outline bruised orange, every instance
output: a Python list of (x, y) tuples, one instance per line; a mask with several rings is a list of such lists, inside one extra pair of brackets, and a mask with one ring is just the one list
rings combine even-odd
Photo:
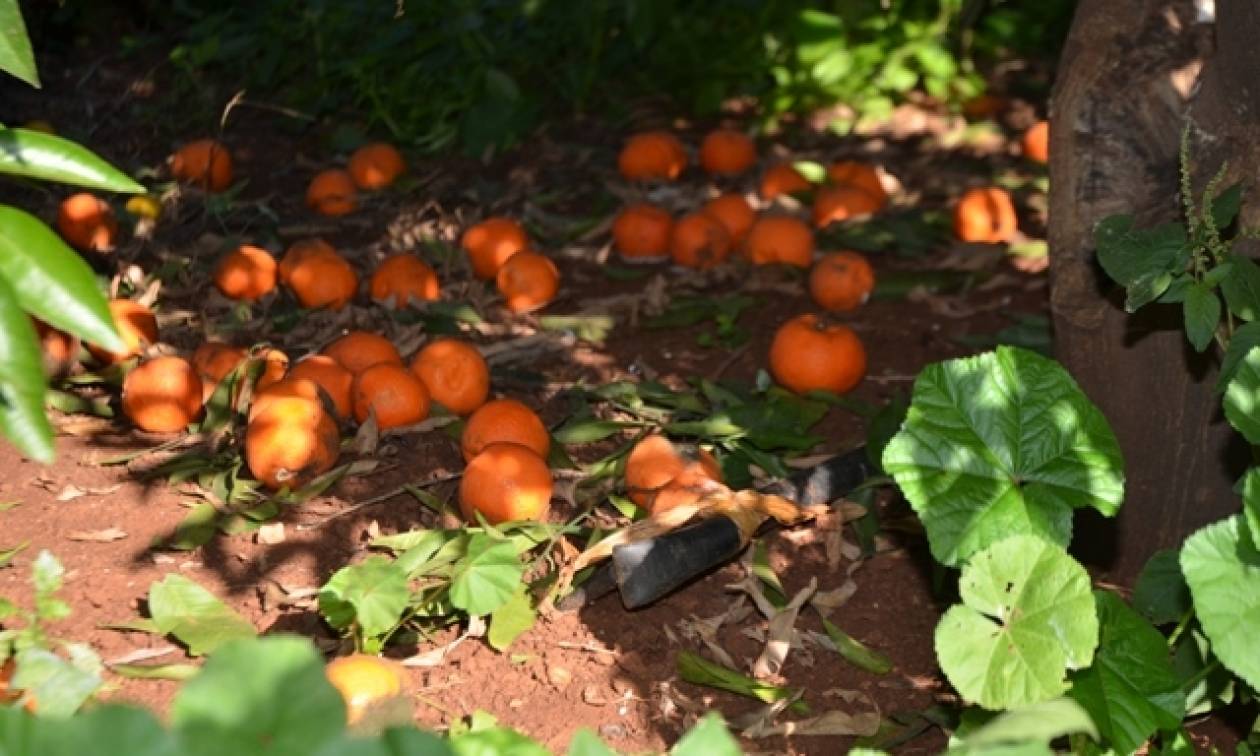
[(216, 287), (228, 298), (236, 300), (254, 301), (269, 293), (275, 288), (277, 263), (275, 259), (267, 250), (251, 245), (241, 245), (225, 255), (219, 261), (213, 275)]
[(819, 188), (815, 194), (812, 210), (814, 223), (819, 228), (823, 228), (833, 223), (878, 212), (882, 205), (880, 201), (863, 189), (853, 185), (827, 185)]
[(866, 302), (874, 288), (875, 282), (874, 272), (866, 258), (857, 252), (843, 251), (825, 254), (812, 269), (809, 279), (809, 291), (815, 303), (829, 311), (851, 311)]
[(335, 659), (325, 667), (325, 674), (328, 680), (340, 694), (346, 705), (347, 723), (352, 726), (358, 724), (372, 708), (388, 700), (402, 695), (402, 675), (399, 666), (395, 663), (376, 656), (358, 653)]
[(544, 424), (537, 414), (527, 406), (515, 399), (497, 399), (485, 403), (470, 416), (461, 435), (461, 452), (466, 462), (471, 460), (493, 443), (514, 443), (528, 448), (546, 460), (550, 450), (550, 437)]
[(764, 172), (760, 186), (760, 196), (767, 201), (772, 201), (781, 195), (791, 195), (811, 190), (813, 186), (809, 180), (790, 164), (780, 163), (770, 167)]
[(313, 251), (304, 255), (290, 270), (287, 283), (302, 307), (312, 309), (327, 307), (334, 310), (340, 310), (354, 298), (358, 288), (358, 277), (351, 265), (339, 255)]
[(876, 210), (880, 209), (887, 201), (887, 194), (884, 188), (878, 172), (875, 167), (863, 162), (848, 160), (842, 160), (831, 164), (827, 170), (827, 178), (829, 183), (841, 186), (851, 186), (862, 190), (868, 194), (877, 204)]
[(701, 142), (699, 157), (701, 166), (707, 173), (730, 176), (741, 174), (751, 168), (756, 161), (756, 149), (753, 140), (744, 133), (731, 129), (718, 129), (707, 134)]
[(1023, 156), (1033, 162), (1044, 164), (1048, 162), (1049, 156), (1049, 121), (1041, 120), (1025, 131), (1021, 141)]
[(625, 483), (627, 494), (635, 503), (651, 512), (657, 512), (692, 503), (716, 488), (715, 483), (720, 483), (722, 479), (720, 467), (713, 456), (701, 450), (686, 454), (662, 434), (655, 433), (642, 438), (631, 451), (625, 462)]
[(1017, 232), (1017, 220), (1014, 206), (1008, 193), (999, 187), (984, 187), (968, 190), (960, 199), (954, 208), (954, 229), (956, 235), (960, 241), (978, 243), (1003, 243), (1011, 241)]
[(390, 185), (405, 171), (405, 162), (400, 152), (388, 143), (378, 142), (364, 145), (351, 154), (347, 167), (352, 180), (360, 189), (371, 190), (381, 189)]
[(348, 419), (352, 414), (352, 386), (355, 375), (330, 356), (319, 354), (314, 354), (303, 358), (294, 364), (287, 377), (296, 380), (310, 380), (324, 390), (332, 404), (338, 417)]
[(335, 465), (339, 452), (340, 438), (336, 422), (320, 403), (303, 396), (278, 396), (273, 399), (246, 424), (244, 456), (251, 473), (262, 483), (273, 490), (283, 488), (298, 489)]
[(440, 338), (429, 343), (414, 356), (410, 366), (411, 371), (424, 383), (432, 399), (454, 414), (467, 415), (483, 405), (489, 394), (490, 379), (488, 365), (479, 350), (470, 343), (454, 338)]
[(543, 254), (525, 250), (510, 257), (500, 268), (495, 277), (497, 289), (504, 298), (507, 308), (514, 313), (531, 312), (546, 306), (554, 299), (559, 288), (559, 272), (553, 261)]
[(845, 325), (832, 322), (814, 314), (804, 314), (786, 322), (776, 331), (769, 353), (769, 365), (771, 373), (780, 384), (797, 393), (804, 393), (814, 390), (823, 390), (841, 394), (848, 392), (858, 385), (866, 371), (866, 355), (864, 347), (857, 335)]
[(377, 426), (383, 430), (417, 423), (428, 417), (430, 406), (430, 395), (424, 384), (412, 373), (401, 365), (388, 362), (382, 362), (367, 368), (355, 376), (352, 392), (354, 416), (361, 424), (371, 415), (375, 415)]
[(376, 364), (384, 362), (401, 365), (403, 361), (397, 349), (390, 340), (380, 335), (364, 331), (349, 331), (323, 348), (322, 354), (332, 358), (352, 373), (357, 374)]
[(646, 202), (627, 206), (618, 215), (612, 225), (612, 235), (615, 247), (622, 258), (628, 261), (653, 261), (664, 259), (668, 254), (670, 236), (673, 226), (673, 219), (667, 211)]
[(118, 228), (114, 215), (108, 203), (92, 194), (81, 192), (72, 195), (64, 200), (59, 207), (56, 228), (69, 245), (83, 251), (105, 252), (114, 249)]
[(341, 216), (353, 212), (357, 207), (357, 192), (355, 184), (349, 173), (341, 169), (327, 169), (313, 176), (306, 193), (306, 205), (317, 213), (327, 216)]
[(408, 254), (398, 254), (387, 258), (378, 265), (369, 283), (369, 292), (374, 301), (391, 306), (395, 309), (402, 309), (411, 304), (437, 300), (441, 294), (437, 275), (433, 268), (416, 256)]
[(468, 228), (461, 237), (461, 245), (468, 255), (475, 277), (485, 280), (493, 279), (502, 265), (513, 255), (529, 247), (529, 241), (522, 227), (515, 221), (509, 218), (496, 216), (488, 218)]
[(129, 372), (124, 380), (122, 394), (122, 407), (125, 414), (140, 428), (147, 431), (167, 433), (181, 431), (200, 415), (202, 406), (202, 385), (195, 369), (186, 359), (174, 356), (160, 356), (144, 362)]
[(475, 523), (477, 512), (493, 525), (516, 520), (543, 520), (548, 512), (553, 485), (551, 472), (543, 458), (527, 447), (511, 443), (497, 443), (488, 446), (467, 464), (459, 488), (459, 498), (461, 511), (466, 519)]
[(203, 401), (208, 400), (220, 382), (245, 360), (247, 350), (217, 341), (207, 341), (198, 346), (192, 356), (191, 362), (202, 383), (203, 389)]
[(745, 243), (745, 249), (750, 260), (757, 265), (781, 263), (803, 268), (809, 267), (813, 261), (814, 245), (814, 235), (808, 225), (796, 218), (782, 215), (764, 215), (755, 221)]
[(183, 145), (167, 159), (172, 176), (179, 181), (192, 184), (210, 192), (220, 192), (228, 188), (232, 182), (233, 172), (233, 163), (231, 154), (227, 147), (213, 139), (201, 139)]
[(649, 131), (637, 133), (628, 138), (619, 155), (618, 164), (619, 170), (623, 177), (631, 181), (674, 180), (685, 170), (688, 160), (686, 150), (676, 136), (666, 131)]
[(711, 269), (726, 260), (732, 250), (732, 240), (729, 232), (721, 220), (705, 212), (701, 211), (684, 216), (674, 224), (670, 242), (670, 254), (674, 263), (681, 266), (703, 270)]
[(105, 364), (115, 364), (131, 357), (138, 355), (147, 347), (158, 341), (158, 330), (156, 318), (149, 308), (138, 302), (126, 299), (115, 299), (108, 303), (109, 308), (114, 324), (127, 348), (123, 353), (111, 353), (96, 345), (89, 345), (89, 351), (96, 359)]
[(297, 241), (290, 245), (279, 262), (277, 268), (277, 277), (279, 281), (287, 285), (293, 272), (301, 263), (310, 258), (318, 256), (338, 256), (335, 248), (324, 240), (316, 238), (310, 238)]
[(732, 192), (720, 195), (706, 203), (703, 207), (703, 211), (718, 219), (726, 229), (731, 239), (732, 244), (737, 247), (743, 243), (756, 218), (756, 213), (746, 199), (740, 194)]

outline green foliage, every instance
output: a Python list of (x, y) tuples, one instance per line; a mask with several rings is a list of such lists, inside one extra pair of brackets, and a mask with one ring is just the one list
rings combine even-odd
[(20, 128), (0, 129), (0, 173), (39, 180), (55, 182), (108, 192), (131, 193), (144, 193), (144, 187), (83, 146), (58, 136)]
[(1238, 515), (1202, 528), (1186, 540), (1181, 552), (1181, 567), (1193, 598), (1196, 613), (1215, 655), (1227, 668), (1254, 688), (1260, 688), (1260, 639), (1254, 631), (1260, 624), (1260, 553), (1245, 517)]
[(379, 653), (391, 632), (396, 628), (409, 603), (410, 593), (406, 575), (397, 563), (377, 554), (368, 558), (361, 563), (344, 567), (337, 571), (320, 590), (318, 598), (320, 611), (331, 626), (339, 631), (352, 627), (357, 648), (368, 653)]
[(189, 655), (198, 656), (211, 653), (225, 644), (238, 639), (252, 637), (257, 633), (252, 624), (238, 614), (207, 590), (187, 577), (172, 573), (149, 587), (148, 606), (153, 628), (160, 634), (172, 635), (187, 646)]
[(20, 9), (16, 0), (0, 0), (0, 71), (6, 72), (35, 87), (40, 85), (33, 54)]
[(1260, 347), (1253, 347), (1233, 368), (1233, 374), (1226, 387), (1223, 403), (1225, 415), (1231, 425), (1237, 430), (1252, 444), (1260, 444)]
[(1084, 734), (1097, 738), (1098, 731), (1088, 713), (1077, 703), (1069, 698), (1056, 698), (1050, 700), (1013, 709), (991, 718), (986, 718), (983, 714), (969, 719), (966, 715), (947, 751), (948, 756), (990, 756), (1024, 754), (1053, 754), (1048, 744), (1057, 738), (1069, 735)]
[(1133, 608), (1157, 626), (1178, 621), (1192, 609), (1191, 599), (1179, 566), (1179, 551), (1172, 549), (1166, 549), (1155, 553), (1148, 561), (1136, 581), (1132, 598)]

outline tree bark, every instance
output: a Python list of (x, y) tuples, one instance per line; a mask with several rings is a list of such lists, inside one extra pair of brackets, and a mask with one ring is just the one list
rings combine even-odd
[[(1123, 293), (1097, 266), (1091, 232), (1098, 221), (1112, 214), (1132, 213), (1140, 226), (1181, 219), (1178, 191), (1179, 136), (1188, 119), (1192, 127), (1193, 184), (1197, 193), (1228, 158), (1230, 181), (1260, 176), (1260, 4), (1253, 0), (1216, 0), (1216, 22), (1199, 23), (1195, 4), (1170, 0), (1081, 0), (1063, 53), (1051, 106), (1050, 195), (1051, 300), (1056, 354), (1112, 423), (1124, 453), (1127, 473), (1126, 500), (1116, 521), (1079, 517), (1075, 544), (1081, 556), (1119, 582), (1131, 582), (1154, 551), (1178, 546), (1194, 529), (1235, 512), (1240, 503), (1231, 486), (1247, 465), (1248, 447), (1223, 419), (1214, 386), (1218, 357), (1193, 353), (1184, 336), (1179, 306), (1153, 304), (1130, 316), (1122, 309)], [(1255, 226), (1257, 202), (1244, 200), (1243, 222)]]

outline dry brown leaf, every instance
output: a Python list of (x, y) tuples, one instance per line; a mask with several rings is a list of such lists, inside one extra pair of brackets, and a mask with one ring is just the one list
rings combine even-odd
[(164, 656), (180, 650), (176, 646), (167, 646), (148, 648), (141, 648), (104, 662), (108, 666), (113, 666), (140, 663)]
[(763, 680), (778, 675), (794, 643), (799, 645), (795, 625), (801, 609), (817, 590), (817, 578), (811, 577), (809, 585), (797, 592), (784, 608), (776, 611), (769, 619), (767, 643), (750, 671), (755, 679)]
[(824, 617), (829, 617), (832, 611), (844, 605), (857, 592), (857, 584), (850, 577), (839, 587), (826, 591), (817, 591), (810, 600), (810, 605)]
[(115, 484), (106, 486), (82, 488), (74, 484), (68, 484), (56, 495), (56, 501), (61, 502), (65, 502), (85, 496), (101, 496), (111, 494), (119, 490), (123, 484)]
[(128, 533), (116, 527), (110, 527), (105, 529), (93, 531), (71, 531), (65, 536), (72, 541), (106, 543), (121, 540), (127, 537)]

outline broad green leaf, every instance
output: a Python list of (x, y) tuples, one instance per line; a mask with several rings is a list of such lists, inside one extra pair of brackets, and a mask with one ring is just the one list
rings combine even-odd
[(218, 511), (212, 504), (203, 501), (195, 505), (184, 519), (177, 524), (170, 538), (159, 545), (165, 548), (187, 551), (200, 547), (211, 540), (217, 531), (221, 519)]
[(1098, 259), (1105, 272), (1118, 283), (1127, 288), (1141, 280), (1162, 273), (1172, 272), (1172, 268), (1187, 244), (1185, 230), (1180, 224), (1172, 223), (1146, 229), (1135, 229), (1133, 216), (1118, 215), (1105, 218), (1095, 227), (1094, 236)]
[(743, 753), (738, 743), (730, 733), (720, 715), (715, 712), (710, 712), (700, 719), (692, 729), (682, 736), (670, 751), (670, 756), (739, 756)]
[(1026, 744), (1042, 746), (1038, 752), (1051, 753), (1044, 747), (1059, 737), (1076, 734), (1083, 734), (1098, 738), (1098, 731), (1088, 713), (1076, 702), (1068, 698), (1056, 698), (1042, 702), (1017, 708), (1004, 712), (965, 736), (961, 744), (950, 748), (949, 756), (963, 756), (969, 754), (995, 754), (994, 747)]
[(587, 418), (567, 423), (555, 431), (553, 435), (556, 441), (562, 444), (582, 444), (602, 440), (618, 433), (627, 428), (641, 427), (642, 423), (631, 423)]
[(552, 756), (548, 750), (527, 736), (510, 728), (497, 726), (472, 731), (453, 736), (449, 740), (450, 747), (455, 756)]
[(409, 602), (410, 594), (406, 573), (393, 561), (375, 554), (358, 564), (346, 566), (337, 571), (322, 588), (318, 596), (320, 612), (333, 627), (342, 629), (357, 624), (364, 639), (373, 641), (368, 651), (378, 651), (385, 637), (399, 622)]
[(1102, 736), (1118, 753), (1131, 753), (1157, 732), (1176, 729), (1185, 715), (1186, 701), (1178, 678), (1171, 664), (1167, 642), (1163, 635), (1113, 593), (1096, 590), (1095, 598), (1098, 609), (1100, 640), (1093, 665), (1073, 675), (1070, 696), (1088, 711)]
[(1178, 550), (1166, 549), (1157, 552), (1149, 559), (1136, 581), (1132, 598), (1132, 607), (1154, 624), (1161, 625), (1179, 621), (1191, 607), (1191, 598), (1180, 568)]
[(111, 351), (124, 352), (126, 348), (116, 330), (105, 299), (89, 265), (39, 219), (17, 208), (0, 205), (0, 275), (11, 284), (23, 309), (47, 323)]
[[(1133, 313), (1149, 303), (1162, 299), (1165, 293), (1171, 288), (1174, 278), (1169, 272), (1158, 272), (1143, 277), (1129, 285), (1126, 289), (1126, 297), (1124, 305), (1126, 312)], [(1188, 292), (1189, 285), (1181, 292), (1179, 301), (1184, 301), (1185, 297)]]
[(211, 653), (230, 641), (254, 637), (257, 632), (252, 624), (194, 581), (181, 575), (172, 573), (150, 587), (148, 602), (149, 611), (155, 625), (163, 635), (172, 635), (187, 646), (190, 655), (195, 656)]
[(487, 639), (491, 646), (501, 652), (506, 650), (515, 639), (534, 625), (537, 615), (531, 603), (530, 595), (524, 582), (518, 584), (517, 589), (508, 600), (491, 613)]
[(1252, 467), (1247, 472), (1242, 480), (1241, 489), (1243, 501), (1243, 515), (1253, 543), (1260, 537), (1260, 467)]
[(1212, 222), (1218, 230), (1222, 230), (1229, 226), (1237, 215), (1241, 206), (1243, 188), (1241, 182), (1233, 185), (1223, 191), (1213, 199), (1212, 208)]
[(220, 756), (224, 754), (302, 754), (316, 751), (322, 744), (339, 736), (346, 724), (345, 703), (325, 677), (323, 660), (308, 639), (291, 636), (271, 636), (262, 638), (235, 640), (220, 647), (207, 661), (202, 673), (183, 686), (171, 707), (171, 722), (180, 734), (186, 756)]
[(574, 733), (569, 745), (567, 756), (617, 756), (617, 752), (608, 747), (591, 729), (584, 727)]
[(1260, 553), (1244, 518), (1237, 515), (1202, 528), (1187, 539), (1181, 551), (1181, 567), (1192, 596), (1198, 618), (1215, 654), (1225, 666), (1254, 688), (1260, 687), (1260, 636), (1255, 631), (1260, 625)]
[(1260, 347), (1253, 347), (1238, 364), (1231, 379), (1226, 388), (1223, 403), (1225, 415), (1232, 426), (1237, 430), (1252, 444), (1260, 444)]
[(1196, 716), (1230, 704), (1234, 701), (1237, 678), (1221, 665), (1211, 653), (1211, 645), (1203, 633), (1200, 625), (1195, 621), (1190, 624), (1188, 630), (1182, 634), (1172, 650), (1172, 664), (1180, 680), (1187, 699), (1187, 716)]
[(929, 365), (917, 377), (907, 418), (900, 432), (889, 443), (881, 460), (924, 523), (933, 555), (945, 565), (959, 565), (974, 553), (1009, 535), (1031, 533), (1064, 546), (1070, 541), (1073, 508), (1091, 507), (1112, 516), (1123, 499), (1123, 463), (1118, 442), (1101, 414), (1058, 363), (1027, 350), (1000, 346), (995, 352)]
[[(42, 463), (51, 463), (55, 454), (52, 428), (43, 409), (46, 381), (40, 348), (33, 325), (19, 304), (19, 295), (4, 276), (0, 263), (0, 430), (10, 439), (23, 455)], [(0, 225), (0, 239), (6, 233)], [(3, 245), (0, 241), (0, 255), (4, 254)]]
[(998, 542), (978, 553), (963, 568), (959, 586), (962, 604), (951, 607), (941, 619), (935, 633), (935, 647), (941, 668), (963, 698), (989, 709), (1012, 708), (1054, 699), (1067, 691), (1066, 672), (1090, 665), (1098, 639), (1098, 620), (1087, 572), (1062, 547), (1031, 535), (1017, 535)]
[(526, 566), (518, 559), (516, 546), (511, 541), (497, 541), (484, 534), (476, 534), (469, 539), (466, 556), (457, 563), (451, 578), (450, 599), (453, 605), (471, 615), (478, 616), (489, 614), (507, 602), (521, 582)]
[(28, 715), (19, 708), (0, 708), (0, 754), (7, 756), (68, 756), (82, 754), (97, 756), (182, 756), (174, 737), (164, 729), (154, 715), (142, 709), (114, 704), (105, 704), (88, 710), (70, 719), (38, 717)]
[(37, 88), (41, 87), (31, 45), (17, 0), (0, 0), (0, 69)]
[(1184, 324), (1187, 337), (1196, 351), (1201, 352), (1211, 345), (1213, 337), (1221, 317), (1221, 301), (1213, 290), (1204, 284), (1196, 283), (1188, 287), (1183, 304)]
[(68, 184), (105, 191), (128, 193), (142, 193), (146, 191), (144, 187), (87, 148), (61, 137), (31, 130), (0, 127), (0, 173)]
[(1216, 393), (1223, 393), (1234, 376), (1244, 357), (1255, 347), (1260, 345), (1260, 323), (1245, 323), (1236, 329), (1230, 339), (1222, 360), (1220, 371), (1215, 388)]
[(24, 696), (32, 696), (36, 699), (40, 714), (45, 717), (66, 718), (75, 713), (103, 684), (98, 670), (85, 669), (43, 648), (31, 647), (19, 651), (16, 656), (16, 671), (11, 682), (13, 687), (25, 692)]
[(1230, 311), (1243, 320), (1252, 321), (1260, 317), (1260, 267), (1249, 258), (1239, 255), (1231, 255), (1228, 259), (1231, 264), (1230, 274), (1221, 282), (1221, 290)]

